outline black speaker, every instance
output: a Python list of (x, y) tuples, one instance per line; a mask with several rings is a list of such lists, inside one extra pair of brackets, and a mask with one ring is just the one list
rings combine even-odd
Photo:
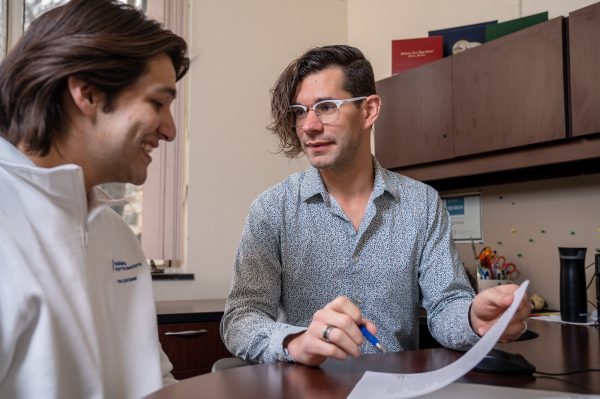
[(587, 304), (585, 274), (585, 262), (586, 248), (571, 248), (559, 247), (560, 267), (560, 312), (562, 321), (581, 323), (587, 322)]

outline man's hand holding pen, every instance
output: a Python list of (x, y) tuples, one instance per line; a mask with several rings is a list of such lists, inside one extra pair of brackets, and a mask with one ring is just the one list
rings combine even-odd
[(356, 358), (360, 356), (360, 347), (364, 341), (365, 337), (375, 346), (379, 345), (380, 350), (383, 349), (374, 336), (377, 332), (376, 326), (369, 320), (362, 318), (360, 309), (346, 296), (340, 296), (315, 313), (307, 331), (286, 337), (284, 344), (290, 354), (297, 363), (313, 366), (317, 366), (330, 357), (341, 361), (349, 356)]

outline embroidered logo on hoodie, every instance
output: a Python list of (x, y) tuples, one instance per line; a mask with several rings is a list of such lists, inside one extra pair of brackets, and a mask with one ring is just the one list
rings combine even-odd
[[(142, 263), (140, 262), (129, 264), (127, 262), (119, 260), (112, 260), (112, 267), (114, 272), (123, 272), (131, 270), (136, 269), (142, 266)], [(117, 278), (117, 282), (121, 284), (126, 283), (132, 282), (137, 280), (137, 276), (128, 276), (130, 277)]]

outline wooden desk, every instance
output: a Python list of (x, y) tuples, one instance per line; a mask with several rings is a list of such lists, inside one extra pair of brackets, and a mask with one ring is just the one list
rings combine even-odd
[[(400, 373), (421, 372), (440, 368), (458, 359), (461, 353), (441, 348), (405, 352), (365, 355), (356, 360), (328, 361), (318, 368), (312, 368), (299, 365), (282, 363), (253, 365), (198, 376), (164, 388), (148, 397), (152, 399), (170, 398), (175, 399), (207, 397), (216, 398), (346, 398), (366, 370)], [(529, 329), (538, 333), (540, 337), (525, 341), (497, 344), (496, 348), (522, 354), (541, 371), (552, 372), (562, 372), (586, 368), (600, 368), (600, 331), (593, 327), (566, 325), (532, 319), (529, 323)], [(471, 371), (457, 382), (462, 382), (579, 393), (600, 393), (600, 376), (598, 372), (591, 372), (559, 377), (531, 376), (510, 376), (479, 373)]]

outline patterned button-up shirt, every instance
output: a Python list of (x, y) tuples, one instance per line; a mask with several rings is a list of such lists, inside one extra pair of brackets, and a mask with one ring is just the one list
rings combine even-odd
[[(310, 323), (315, 312), (337, 297), (343, 295), (349, 297), (361, 310), (363, 317), (373, 321), (378, 328), (378, 339), (388, 351), (416, 349), (418, 345), (418, 317), (420, 304), (426, 309), (429, 329), (438, 342), (451, 349), (466, 350), (479, 340), (469, 325), (469, 309), (474, 293), (467, 279), (451, 236), (451, 223), (436, 191), (427, 185), (384, 169), (374, 160), (375, 175), (373, 191), (357, 232), (334, 197), (327, 192), (317, 168), (311, 167), (304, 172), (295, 174), (261, 194), (252, 204), (242, 235), (235, 262), (232, 285), (221, 326), (221, 335), (228, 349), (237, 356), (252, 362), (273, 362), (286, 359), (281, 342), (286, 336), (305, 330)], [(360, 347), (363, 353), (376, 351), (366, 342)]]

